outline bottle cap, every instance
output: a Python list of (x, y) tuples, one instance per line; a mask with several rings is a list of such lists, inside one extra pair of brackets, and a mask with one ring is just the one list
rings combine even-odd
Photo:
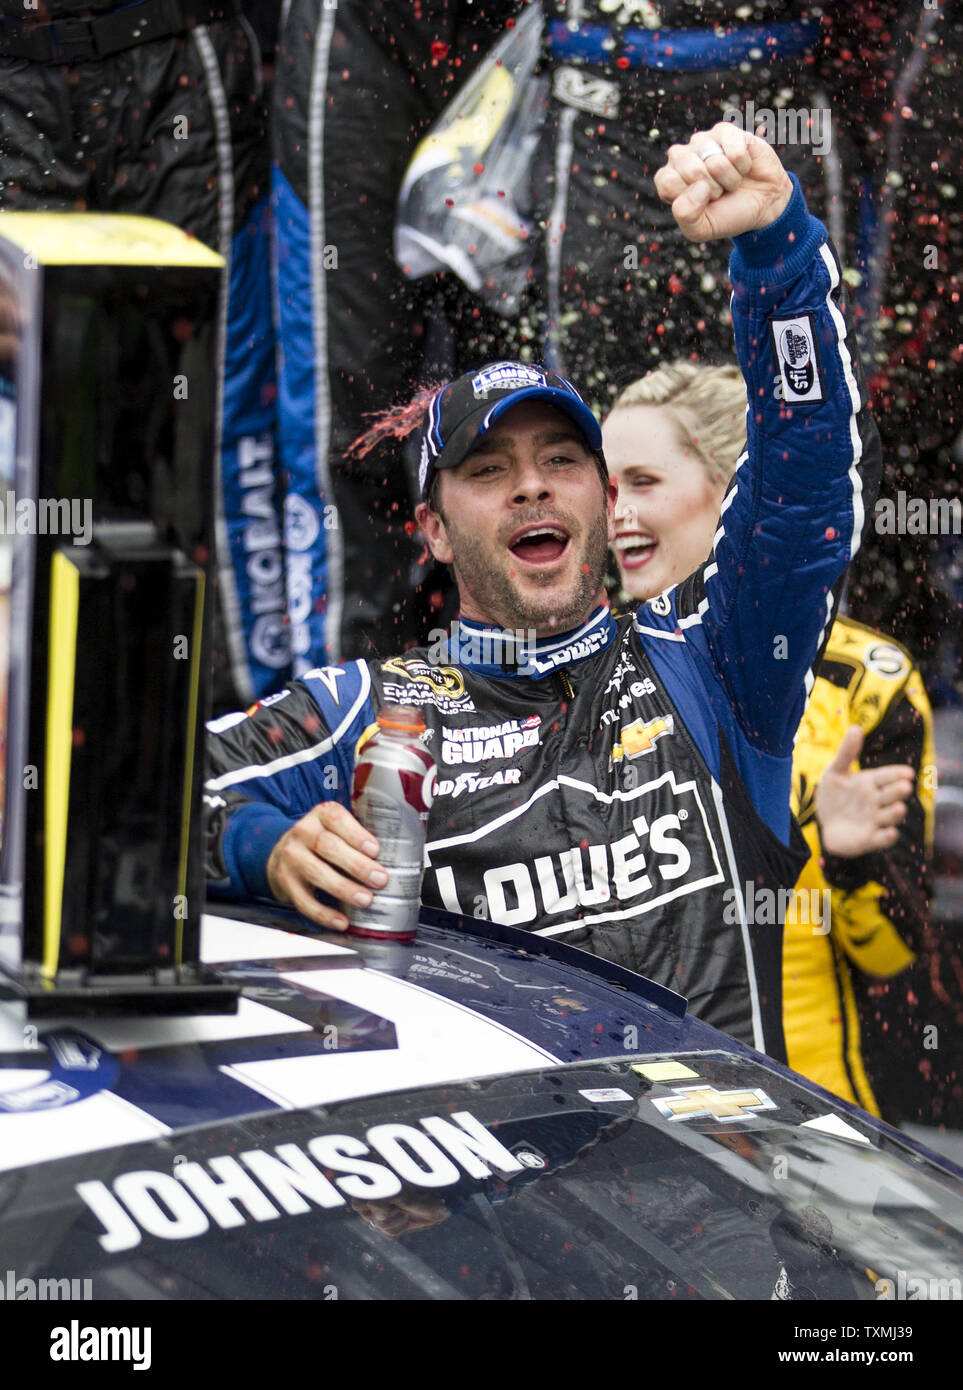
[(405, 705), (389, 705), (377, 715), (377, 723), (380, 728), (397, 729), (419, 734), (425, 731), (425, 723), (420, 710), (416, 707)]

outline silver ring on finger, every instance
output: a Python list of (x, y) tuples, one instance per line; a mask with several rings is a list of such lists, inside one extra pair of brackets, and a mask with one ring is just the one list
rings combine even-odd
[(714, 140), (709, 140), (697, 152), (697, 157), (704, 162), (710, 157), (714, 155), (726, 156), (721, 144)]

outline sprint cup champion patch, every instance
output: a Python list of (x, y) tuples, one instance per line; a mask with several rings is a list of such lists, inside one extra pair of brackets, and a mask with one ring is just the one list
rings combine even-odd
[(821, 403), (825, 399), (822, 376), (817, 355), (813, 317), (807, 314), (787, 319), (774, 318), (771, 322), (771, 329), (774, 353), (781, 379), (782, 399), (788, 403)]

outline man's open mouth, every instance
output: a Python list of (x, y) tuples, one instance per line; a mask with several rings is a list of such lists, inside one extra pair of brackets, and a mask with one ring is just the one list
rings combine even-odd
[(627, 570), (637, 569), (648, 563), (652, 559), (658, 544), (657, 539), (651, 536), (638, 533), (619, 534), (613, 542), (620, 566)]
[(567, 550), (570, 539), (569, 534), (565, 528), (553, 524), (532, 525), (518, 532), (509, 542), (508, 548), (516, 559), (527, 565), (538, 566), (552, 564), (560, 560)]

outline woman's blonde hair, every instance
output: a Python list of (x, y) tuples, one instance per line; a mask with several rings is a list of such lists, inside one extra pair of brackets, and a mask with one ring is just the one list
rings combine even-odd
[(714, 482), (727, 482), (735, 470), (737, 462), (745, 447), (747, 398), (745, 383), (738, 367), (733, 364), (710, 366), (680, 360), (655, 370), (627, 386), (615, 400), (610, 414), (622, 407), (644, 405), (668, 407), (677, 423), (685, 441), (704, 464)]

